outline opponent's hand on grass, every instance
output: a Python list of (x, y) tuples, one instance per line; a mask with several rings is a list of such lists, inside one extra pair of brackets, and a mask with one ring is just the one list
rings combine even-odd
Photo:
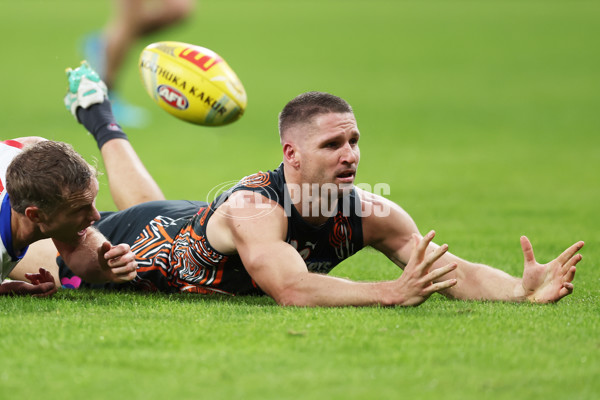
[(135, 260), (135, 256), (131, 250), (129, 245), (123, 243), (113, 247), (110, 242), (105, 241), (98, 250), (99, 258), (98, 256), (102, 268), (107, 272), (112, 282), (121, 283), (133, 280), (137, 274), (137, 263)]
[(554, 260), (546, 264), (539, 264), (535, 259), (531, 243), (527, 237), (521, 236), (521, 244), (524, 255), (524, 270), (522, 284), (527, 299), (536, 303), (547, 303), (556, 302), (573, 292), (573, 286), (572, 282), (574, 278), (576, 270), (576, 265), (582, 258), (581, 254), (576, 253), (584, 246), (584, 242), (580, 241), (572, 245)]
[(24, 275), (31, 283), (20, 281), (6, 281), (0, 285), (0, 295), (30, 295), (34, 297), (48, 297), (56, 293), (57, 289), (54, 279), (50, 272), (41, 267), (38, 273), (28, 273)]
[(424, 302), (433, 293), (452, 287), (457, 283), (457, 279), (451, 279), (443, 280), (433, 283), (437, 280), (457, 268), (457, 263), (452, 263), (447, 265), (430, 271), (431, 266), (447, 252), (448, 248), (446, 244), (442, 245), (432, 252), (426, 254), (427, 249), (435, 235), (435, 231), (431, 231), (420, 240), (418, 236), (413, 234), (414, 246), (409, 261), (397, 282), (400, 286), (398, 289), (402, 297), (401, 305), (406, 306), (416, 306)]

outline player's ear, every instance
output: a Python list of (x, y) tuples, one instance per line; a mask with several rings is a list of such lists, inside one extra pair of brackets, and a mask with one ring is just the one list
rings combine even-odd
[(30, 220), (35, 223), (39, 223), (44, 221), (45, 219), (45, 215), (38, 207), (34, 206), (30, 206), (25, 209), (24, 213), (26, 217)]
[(298, 168), (300, 160), (300, 155), (296, 148), (294, 144), (289, 142), (285, 142), (283, 145), (283, 152), (286, 163), (294, 167), (294, 168)]

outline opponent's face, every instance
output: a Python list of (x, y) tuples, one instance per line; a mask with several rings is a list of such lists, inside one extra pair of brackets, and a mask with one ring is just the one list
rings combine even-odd
[(94, 178), (87, 189), (81, 192), (72, 194), (66, 203), (51, 214), (43, 217), (40, 226), (40, 230), (47, 236), (68, 243), (75, 243), (80, 241), (85, 235), (88, 227), (100, 219), (99, 213), (95, 206), (95, 202), (98, 191), (98, 181)]
[(329, 113), (316, 116), (300, 143), (300, 169), (303, 182), (322, 185), (327, 184), (334, 184), (338, 189), (338, 193), (353, 186), (360, 157), (360, 152), (358, 144), (360, 134), (357, 125), (355, 117), (352, 113)]

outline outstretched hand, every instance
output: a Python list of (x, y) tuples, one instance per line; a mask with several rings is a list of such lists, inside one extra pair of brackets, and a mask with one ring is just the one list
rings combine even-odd
[(574, 278), (576, 270), (576, 265), (582, 258), (581, 254), (576, 253), (584, 246), (584, 242), (580, 241), (567, 248), (562, 254), (552, 261), (546, 264), (539, 264), (535, 259), (531, 243), (527, 237), (522, 236), (520, 240), (524, 256), (524, 270), (523, 274), (522, 285), (525, 291), (525, 296), (531, 301), (537, 303), (546, 303), (557, 302), (562, 298), (572, 293), (574, 288), (572, 282)]
[(457, 263), (452, 263), (447, 265), (430, 271), (431, 266), (447, 252), (448, 246), (445, 244), (426, 255), (426, 250), (433, 239), (435, 235), (435, 231), (431, 231), (420, 240), (418, 236), (413, 234), (414, 246), (409, 260), (401, 276), (397, 281), (400, 285), (399, 289), (402, 294), (402, 298), (401, 305), (408, 306), (416, 306), (424, 302), (433, 293), (452, 287), (457, 283), (457, 279), (448, 279), (433, 283), (437, 280), (457, 268)]
[(0, 295), (30, 295), (34, 297), (48, 297), (56, 293), (57, 289), (54, 279), (50, 272), (41, 267), (38, 273), (28, 273), (24, 275), (31, 283), (20, 281), (9, 281), (3, 282), (0, 286)]
[(137, 264), (135, 257), (128, 244), (123, 243), (113, 247), (110, 242), (106, 241), (98, 248), (99, 261), (103, 270), (107, 272), (113, 282), (120, 283), (131, 281), (137, 276)]

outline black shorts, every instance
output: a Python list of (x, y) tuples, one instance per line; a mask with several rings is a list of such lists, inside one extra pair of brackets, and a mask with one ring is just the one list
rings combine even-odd
[[(112, 243), (117, 244), (124, 243), (132, 245), (146, 226), (157, 216), (165, 216), (173, 219), (190, 218), (194, 216), (201, 207), (207, 206), (207, 202), (197, 201), (175, 200), (155, 201), (140, 204), (124, 210), (115, 212), (100, 212), (101, 219), (93, 225)], [(66, 288), (75, 288), (82, 287), (116, 289), (131, 289), (132, 285), (127, 283), (121, 284), (108, 283), (104, 284), (90, 284), (75, 276), (65, 263), (62, 257), (58, 256), (57, 261), (61, 283)]]

